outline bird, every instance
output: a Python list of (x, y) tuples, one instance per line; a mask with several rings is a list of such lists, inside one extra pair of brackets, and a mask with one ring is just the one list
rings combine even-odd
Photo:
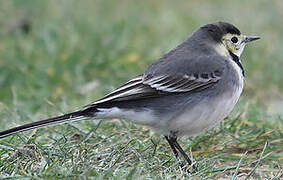
[(226, 22), (219, 21), (201, 26), (179, 45), (158, 59), (152, 64), (141, 74), (131, 79), (117, 89), (98, 100), (91, 103), (76, 111), (43, 120), (30, 123), (0, 132), (0, 139), (21, 132), (50, 125), (81, 120), (94, 119), (110, 119), (115, 118), (126, 119), (134, 123), (146, 126), (156, 132), (164, 136), (177, 159), (182, 155), (188, 165), (193, 166), (191, 160), (179, 144), (177, 138), (184, 136), (196, 136), (203, 132), (204, 130), (215, 126), (230, 114), (237, 102), (244, 88), (244, 84), (245, 72), (240, 57), (246, 44), (252, 41), (260, 39), (260, 36), (251, 36), (243, 35), (238, 28), (231, 24)]

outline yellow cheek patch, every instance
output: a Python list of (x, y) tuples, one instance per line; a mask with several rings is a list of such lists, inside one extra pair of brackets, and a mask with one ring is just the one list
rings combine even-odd
[(234, 46), (230, 46), (229, 49), (234, 55), (237, 51), (235, 47)]
[(239, 42), (240, 40), (241, 42), (242, 37), (243, 39), (242, 35), (229, 34), (225, 34), (227, 35), (223, 36), (223, 40), (222, 41), (225, 46), (226, 46), (227, 50), (231, 51), (232, 53), (237, 54), (238, 51), (236, 47), (237, 45), (232, 42), (231, 40), (233, 37), (237, 37)]

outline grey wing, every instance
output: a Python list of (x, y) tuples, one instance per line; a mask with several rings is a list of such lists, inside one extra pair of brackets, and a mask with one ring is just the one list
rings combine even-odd
[[(187, 72), (166, 73), (162, 74), (149, 73), (147, 72), (143, 74), (132, 79), (119, 88), (110, 93), (101, 99), (90, 104), (85, 107), (89, 107), (108, 102), (113, 102), (131, 100), (137, 100), (147, 98), (158, 97), (175, 93), (183, 93), (187, 92), (200, 91), (211, 86), (215, 84), (222, 78), (223, 72), (223, 65), (215, 65), (211, 66), (205, 61), (199, 60), (199, 66), (205, 65), (206, 67), (195, 69), (187, 70)], [(209, 62), (214, 63), (213, 60)]]

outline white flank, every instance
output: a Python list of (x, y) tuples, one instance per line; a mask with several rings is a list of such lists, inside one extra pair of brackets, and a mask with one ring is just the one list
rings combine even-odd
[(126, 119), (138, 124), (146, 125), (150, 126), (155, 123), (156, 123), (157, 120), (151, 110), (147, 109), (146, 109), (143, 111), (136, 111), (128, 109), (123, 109), (116, 107), (112, 107), (114, 108), (100, 108), (96, 109), (99, 111), (96, 114), (96, 118), (117, 118)]

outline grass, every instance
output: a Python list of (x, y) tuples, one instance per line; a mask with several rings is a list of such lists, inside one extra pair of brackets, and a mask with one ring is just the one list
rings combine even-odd
[[(177, 161), (163, 137), (150, 131), (144, 127), (123, 120), (101, 121), (87, 121), (56, 126), (24, 133), (0, 140), (0, 179), (150, 179), (246, 179), (282, 179), (283, 85), (283, 62), (281, 53), (283, 28), (281, 21), (283, 3), (279, 1), (269, 1), (259, 0), (227, 2), (223, 0), (194, 2), (180, 1), (176, 2), (164, 1), (143, 1), (135, 2), (127, 0), (119, 1), (59, 1), (52, 0), (48, 1), (14, 0), (13, 1), (0, 1), (0, 130), (75, 110), (99, 98), (132, 77), (142, 72), (151, 63), (183, 40), (195, 29), (203, 24), (219, 20), (229, 21), (238, 26), (244, 33), (261, 36), (262, 40), (252, 44), (246, 48), (242, 58), (246, 72), (246, 87), (241, 99), (231, 116), (218, 126), (196, 137), (180, 139), (180, 143), (198, 164), (198, 171), (190, 174), (179, 169)], [(30, 25), (30, 31), (26, 32), (23, 21)]]

